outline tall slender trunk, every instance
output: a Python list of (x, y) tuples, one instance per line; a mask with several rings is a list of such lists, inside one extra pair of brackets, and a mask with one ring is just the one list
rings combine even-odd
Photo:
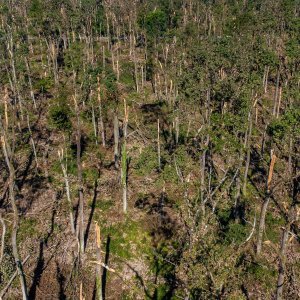
[(105, 48), (103, 45), (102, 50), (102, 61), (103, 71), (105, 68)]
[(101, 92), (100, 79), (98, 76), (97, 80), (98, 84), (97, 92), (98, 92), (97, 98), (98, 96), (99, 110), (99, 124), (101, 135), (102, 142), (102, 146), (104, 147), (106, 146), (105, 133), (103, 118), (102, 113), (102, 109)]
[(265, 220), (267, 209), (270, 199), (269, 195), (267, 195), (263, 202), (261, 209), (259, 224), (258, 233), (257, 243), (256, 250), (256, 254), (259, 255), (260, 255), (262, 249), (263, 231), (264, 233), (265, 224)]
[(29, 120), (29, 116), (27, 114), (27, 121), (28, 129), (30, 136), (30, 140), (32, 145), (32, 149), (33, 151), (36, 164), (36, 168), (40, 167), (39, 166), (37, 157), (37, 153), (35, 143), (33, 137), (33, 135), (31, 129)]
[(1, 132), (2, 130), (1, 140), (3, 151), (9, 172), (9, 195), (10, 201), (13, 211), (13, 226), (11, 236), (13, 254), (20, 282), (23, 300), (27, 300), (28, 298), (26, 281), (25, 276), (23, 269), (22, 262), (19, 255), (17, 243), (17, 233), (19, 226), (19, 215), (18, 210), (15, 199), (15, 168), (13, 162), (13, 153), (10, 147), (6, 138), (6, 135), (4, 131), (1, 122), (0, 126)]
[(252, 133), (252, 115), (250, 111), (249, 116), (249, 123), (247, 139), (245, 143), (245, 145), (247, 149), (246, 162), (244, 176), (243, 189), (243, 193), (245, 196), (246, 192), (247, 186), (247, 181), (249, 169), (250, 163), (251, 153), (251, 149), (250, 144)]
[(278, 104), (277, 101), (278, 103), (279, 87), (280, 75), (280, 71), (278, 67), (277, 73), (276, 86), (274, 98), (273, 114), (274, 117), (276, 114)]
[(178, 145), (179, 141), (179, 117), (177, 116), (176, 115), (174, 124), (175, 126), (175, 145)]
[(92, 120), (94, 132), (95, 142), (96, 145), (98, 145), (98, 138), (97, 129), (96, 122), (95, 113), (94, 106), (92, 103)]
[(239, 214), (238, 211), (240, 203), (241, 189), (241, 184), (240, 175), (240, 171), (238, 171), (239, 173), (237, 174), (236, 181), (236, 190), (234, 198), (235, 200), (234, 211), (234, 215), (235, 223), (239, 222), (238, 221)]
[(5, 241), (6, 229), (6, 225), (4, 220), (2, 216), (2, 213), (0, 213), (0, 221), (2, 228), (1, 246), (0, 255), (0, 264), (2, 263), (3, 255), (4, 255)]
[(80, 122), (79, 109), (76, 100), (76, 96), (74, 96), (75, 105), (77, 118), (77, 131), (76, 135), (77, 153), (76, 155), (77, 159), (77, 172), (78, 182), (79, 204), (79, 215), (78, 213), (79, 221), (78, 229), (79, 239), (79, 243), (80, 251), (83, 255), (85, 249), (84, 240), (84, 208), (83, 187), (82, 172), (81, 153), (82, 149), (81, 148), (81, 127)]
[(58, 153), (62, 170), (64, 178), (65, 183), (65, 187), (67, 199), (69, 207), (69, 209), (70, 225), (72, 234), (75, 234), (75, 225), (73, 213), (73, 206), (70, 193), (70, 189), (68, 177), (67, 170), (63, 162), (63, 151), (59, 151)]
[(161, 156), (160, 141), (160, 122), (158, 118), (157, 121), (157, 149), (158, 165), (158, 170), (161, 170)]
[(202, 228), (204, 228), (204, 222), (205, 214), (206, 212), (204, 199), (205, 199), (204, 195), (205, 191), (205, 177), (206, 159), (207, 149), (205, 149), (202, 154), (200, 161), (201, 168), (200, 172), (201, 172), (200, 184), (201, 202), (202, 224)]
[(267, 182), (267, 187), (266, 196), (262, 204), (261, 210), (259, 223), (258, 234), (256, 252), (257, 255), (260, 255), (262, 249), (263, 231), (264, 233), (265, 223), (265, 219), (268, 206), (270, 199), (270, 186), (272, 179), (274, 168), (275, 163), (276, 159), (276, 155), (275, 155), (272, 150), (271, 155), (271, 160)]
[(95, 223), (96, 237), (96, 256), (97, 260), (96, 269), (96, 284), (97, 298), (98, 300), (102, 300), (103, 299), (102, 288), (102, 269), (101, 265), (102, 261), (101, 248), (101, 237), (100, 228), (98, 224), (99, 223)]
[(270, 67), (269, 66), (265, 66), (264, 76), (263, 81), (263, 85), (264, 93), (267, 93), (268, 83), (269, 71)]
[(290, 228), (290, 224), (288, 224), (284, 229), (282, 235), (280, 252), (279, 267), (279, 271), (277, 284), (276, 295), (276, 300), (280, 300), (282, 299), (284, 282), (286, 266), (286, 251), (288, 239), (289, 232)]
[(117, 114), (115, 114), (114, 117), (114, 156), (115, 166), (117, 170), (119, 166), (119, 123)]
[(121, 168), (121, 176), (122, 190), (123, 208), (123, 212), (126, 213), (127, 213), (127, 156), (126, 143), (125, 141), (122, 147)]
[(34, 106), (35, 109), (37, 109), (37, 107), (35, 97), (33, 90), (32, 81), (30, 71), (29, 63), (27, 58), (25, 58), (25, 63), (28, 75), (28, 81), (30, 89), (30, 93)]
[(18, 85), (17, 77), (16, 72), (15, 60), (14, 51), (14, 46), (13, 41), (12, 34), (10, 34), (9, 40), (7, 44), (7, 48), (9, 53), (10, 58), (10, 62), (12, 73), (12, 84), (13, 90), (15, 95), (18, 100), (18, 102), (20, 110), (21, 117), (23, 120), (23, 107), (22, 100), (20, 96)]
[(127, 134), (128, 114), (128, 109), (125, 98), (124, 101), (124, 123), (123, 125), (124, 139), (122, 147), (121, 162), (121, 177), (123, 192), (123, 209), (124, 213), (127, 213), (127, 181), (128, 177), (127, 170), (128, 166), (127, 153)]

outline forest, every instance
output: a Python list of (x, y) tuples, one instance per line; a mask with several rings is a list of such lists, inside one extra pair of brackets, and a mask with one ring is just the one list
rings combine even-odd
[(63, 299), (96, 300), (165, 299), (292, 300), (300, 298), (300, 0), (0, 0), (0, 299), (47, 300)]

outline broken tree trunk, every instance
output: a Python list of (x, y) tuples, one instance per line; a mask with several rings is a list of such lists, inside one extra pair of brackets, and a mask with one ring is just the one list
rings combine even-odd
[(117, 114), (115, 114), (114, 117), (114, 156), (115, 168), (118, 169), (119, 165), (119, 123)]
[(81, 127), (80, 122), (79, 109), (77, 103), (76, 96), (74, 96), (75, 107), (77, 119), (77, 130), (76, 134), (77, 152), (77, 174), (78, 182), (79, 204), (79, 216), (78, 214), (79, 222), (78, 226), (79, 244), (81, 254), (83, 254), (85, 249), (84, 240), (84, 208), (83, 187), (82, 172), (81, 153), (82, 149), (81, 148)]
[(98, 300), (102, 300), (103, 299), (102, 290), (102, 268), (101, 264), (102, 264), (101, 245), (101, 237), (100, 228), (97, 222), (95, 222), (96, 238), (96, 254), (98, 264), (97, 262), (96, 266), (96, 284), (97, 298)]
[(1, 122), (1, 128), (2, 133), (1, 140), (3, 151), (9, 172), (9, 195), (10, 201), (13, 211), (13, 226), (11, 236), (13, 254), (20, 282), (23, 300), (27, 300), (28, 298), (26, 281), (22, 263), (20, 259), (17, 243), (17, 233), (19, 226), (19, 215), (18, 210), (15, 199), (15, 168), (13, 162), (13, 153), (9, 145), (4, 131)]
[(158, 118), (157, 120), (157, 147), (158, 163), (158, 169), (160, 172), (161, 168), (161, 156), (160, 141), (160, 122)]
[(271, 161), (269, 169), (269, 173), (267, 181), (267, 189), (266, 196), (262, 204), (260, 216), (259, 226), (258, 231), (258, 235), (256, 253), (258, 255), (260, 255), (262, 247), (263, 231), (264, 233), (265, 224), (265, 220), (267, 209), (270, 199), (270, 186), (272, 179), (274, 167), (276, 159), (276, 155), (275, 155), (272, 150), (271, 155)]
[(290, 224), (288, 224), (283, 230), (281, 242), (280, 254), (279, 265), (279, 271), (277, 284), (276, 295), (276, 300), (280, 300), (282, 299), (284, 282), (286, 265), (286, 250), (288, 241), (288, 237), (290, 228)]
[(69, 210), (70, 222), (71, 230), (72, 234), (75, 234), (75, 224), (73, 214), (73, 206), (70, 194), (70, 189), (68, 176), (67, 171), (67, 169), (63, 162), (63, 150), (59, 151), (58, 150), (58, 154), (62, 170), (64, 178), (65, 183), (65, 187), (67, 198), (67, 199), (69, 206)]

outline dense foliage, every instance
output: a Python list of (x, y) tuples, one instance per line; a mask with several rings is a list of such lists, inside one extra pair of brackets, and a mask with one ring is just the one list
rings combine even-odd
[[(44, 0), (8, 1), (0, 0), (0, 103), (1, 166), (0, 223), (1, 227), (0, 288), (10, 299), (47, 299), (78, 299), (224, 299), (298, 299), (300, 295), (299, 237), (300, 145), (300, 5), (298, 0), (224, 0)], [(20, 282), (16, 279), (5, 288), (16, 268)]]

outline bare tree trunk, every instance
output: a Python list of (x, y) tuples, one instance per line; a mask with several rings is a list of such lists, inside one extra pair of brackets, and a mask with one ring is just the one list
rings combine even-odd
[(158, 118), (157, 121), (157, 147), (158, 163), (158, 170), (161, 170), (161, 156), (160, 141), (160, 122)]
[(268, 66), (265, 67), (263, 82), (264, 93), (267, 93), (268, 83), (269, 71), (270, 67)]
[(206, 157), (207, 149), (205, 149), (202, 154), (201, 161), (200, 159), (201, 165), (201, 173), (200, 184), (201, 202), (202, 221), (202, 227), (204, 226), (205, 210), (205, 199), (204, 195), (205, 191), (205, 173), (206, 161)]
[(121, 164), (122, 164), (121, 169), (121, 176), (122, 190), (123, 208), (123, 212), (126, 213), (127, 213), (127, 156), (126, 143), (125, 141), (122, 147), (122, 151)]
[(29, 62), (28, 64), (28, 60), (25, 56), (25, 62), (28, 75), (28, 80), (30, 89), (30, 93), (34, 106), (35, 109), (37, 109), (35, 98), (35, 96), (33, 90), (32, 81), (30, 71)]
[(59, 157), (61, 166), (63, 173), (65, 183), (65, 187), (66, 191), (67, 199), (69, 206), (69, 210), (70, 222), (71, 230), (72, 234), (75, 234), (75, 224), (73, 214), (73, 206), (70, 194), (70, 189), (68, 177), (67, 170), (63, 162), (63, 150), (58, 152)]
[[(138, 68), (138, 64), (136, 56), (136, 52), (134, 45), (133, 47), (133, 54), (134, 68), (135, 80), (136, 88), (136, 92), (139, 93), (139, 83)], [(135, 46), (135, 38), (134, 40), (134, 44)]]
[(127, 213), (127, 178), (128, 180), (127, 171), (128, 166), (127, 155), (127, 149), (126, 145), (127, 141), (127, 134), (128, 114), (128, 108), (126, 104), (126, 100), (124, 98), (124, 123), (123, 125), (124, 139), (122, 147), (121, 164), (121, 177), (123, 192), (123, 209), (124, 213)]
[(94, 132), (95, 142), (96, 145), (98, 145), (98, 138), (97, 129), (96, 122), (95, 113), (94, 106), (92, 103), (92, 120)]
[(102, 61), (103, 71), (105, 68), (105, 48), (103, 45), (102, 50), (102, 54), (103, 58), (102, 56)]
[[(235, 198), (234, 214), (235, 222), (236, 224), (238, 221), (238, 210), (240, 201), (241, 191), (241, 185), (240, 174), (238, 173), (236, 179), (236, 190), (234, 198)], [(237, 171), (239, 172), (241, 171)]]
[(277, 73), (276, 88), (274, 98), (273, 114), (273, 116), (276, 116), (277, 107), (278, 105), (277, 100), (278, 102), (279, 87), (280, 75), (280, 71), (278, 68)]
[(259, 223), (258, 234), (257, 242), (256, 253), (258, 255), (260, 255), (262, 247), (262, 244), (263, 234), (265, 226), (265, 221), (266, 213), (270, 198), (269, 195), (267, 195), (262, 205), (261, 210)]
[(18, 100), (20, 109), (21, 118), (23, 119), (23, 106), (19, 91), (17, 78), (16, 71), (14, 53), (14, 46), (13, 41), (12, 34), (9, 35), (9, 40), (7, 44), (7, 49), (9, 53), (10, 57), (10, 62), (12, 73), (12, 77), (13, 89), (14, 93)]
[(179, 118), (177, 115), (175, 118), (175, 144), (178, 145), (179, 139)]
[(244, 196), (246, 194), (247, 182), (248, 175), (250, 163), (251, 153), (250, 142), (252, 134), (252, 115), (250, 111), (249, 116), (249, 123), (248, 134), (247, 141), (245, 146), (247, 147), (247, 151), (246, 162), (244, 176), (243, 188), (243, 192)]
[(279, 88), (279, 93), (277, 107), (276, 118), (278, 118), (280, 113), (280, 109), (282, 96), (282, 87)]
[(4, 220), (2, 216), (2, 213), (0, 213), (0, 222), (2, 226), (2, 233), (1, 242), (0, 259), (0, 264), (2, 263), (3, 255), (4, 255), (5, 241), (6, 229), (6, 225)]
[(99, 112), (99, 125), (101, 134), (102, 144), (104, 148), (106, 145), (105, 136), (104, 121), (103, 123), (102, 110), (101, 93), (100, 80), (98, 76), (97, 80), (98, 84), (97, 92), (98, 90), (98, 94)]
[[(4, 299), (3, 298), (7, 292), (9, 288), (18, 274), (18, 271), (15, 271), (15, 272), (10, 279), (6, 285), (2, 290), (0, 293), (0, 299)], [(26, 265), (25, 264), (28, 260), (30, 256), (29, 254), (24, 260), (23, 259), (22, 265)]]
[(267, 182), (267, 189), (266, 198), (265, 198), (261, 208), (260, 218), (258, 231), (258, 235), (256, 253), (258, 255), (260, 255), (262, 247), (263, 231), (264, 233), (265, 224), (265, 220), (267, 209), (270, 199), (270, 186), (273, 174), (274, 167), (276, 159), (276, 155), (275, 155), (272, 150), (271, 156), (271, 160)]
[(78, 182), (79, 204), (79, 223), (78, 228), (80, 252), (83, 254), (85, 249), (84, 240), (84, 206), (83, 189), (82, 172), (81, 153), (82, 149), (81, 148), (81, 128), (80, 121), (79, 110), (76, 99), (76, 96), (74, 96), (75, 106), (77, 118), (77, 131), (76, 135), (77, 145), (77, 172)]
[(103, 299), (102, 290), (102, 269), (101, 265), (102, 261), (101, 248), (101, 237), (100, 228), (97, 222), (95, 223), (96, 235), (96, 255), (97, 259), (96, 270), (96, 284), (97, 298), (98, 300), (102, 300)]
[(15, 189), (15, 169), (13, 163), (13, 154), (10, 147), (7, 142), (6, 135), (2, 127), (2, 122), (0, 125), (3, 132), (2, 133), (1, 140), (3, 151), (5, 158), (9, 171), (9, 194), (10, 200), (13, 210), (14, 219), (13, 220), (13, 226), (11, 236), (13, 254), (21, 286), (22, 296), (23, 294), (23, 300), (27, 300), (28, 298), (26, 282), (25, 277), (23, 270), (22, 262), (21, 262), (18, 250), (17, 241), (17, 233), (19, 225), (19, 218), (18, 209), (16, 205), (15, 198), (14, 187)]
[(32, 133), (29, 121), (29, 117), (27, 114), (27, 121), (28, 129), (30, 136), (30, 140), (31, 142), (34, 155), (36, 164), (36, 168), (40, 167), (39, 166), (38, 162), (36, 149), (35, 144)]
[(276, 300), (280, 300), (282, 299), (283, 289), (284, 283), (286, 263), (286, 251), (288, 239), (289, 232), (290, 228), (290, 224), (288, 224), (284, 229), (282, 235), (280, 252), (279, 267), (279, 271), (277, 284), (276, 295)]
[(119, 166), (119, 126), (118, 122), (119, 123), (117, 114), (115, 114), (114, 117), (114, 156), (115, 166), (117, 170)]

